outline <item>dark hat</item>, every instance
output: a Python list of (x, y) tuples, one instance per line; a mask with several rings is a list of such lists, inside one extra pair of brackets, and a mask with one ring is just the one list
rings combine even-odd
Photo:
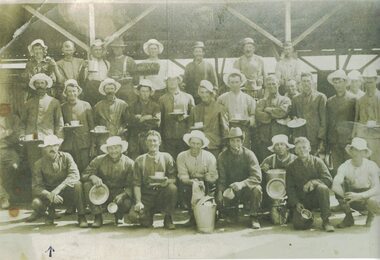
[(301, 211), (295, 210), (293, 216), (293, 225), (294, 229), (299, 230), (303, 230), (310, 229), (312, 226), (314, 218), (312, 212), (306, 209), (302, 209)]
[(229, 132), (227, 137), (225, 137), (229, 139), (239, 137), (241, 138), (244, 138), (244, 134), (241, 129), (240, 127), (232, 127)]
[(198, 41), (194, 43), (193, 48), (205, 48), (205, 46), (203, 42), (202, 41)]

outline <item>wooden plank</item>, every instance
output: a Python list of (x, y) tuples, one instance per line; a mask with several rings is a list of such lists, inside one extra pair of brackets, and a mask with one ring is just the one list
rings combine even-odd
[(172, 59), (169, 60), (171, 61), (178, 66), (184, 70), (185, 68), (185, 66), (177, 61), (178, 60)]
[(265, 30), (249, 19), (243, 15), (233, 8), (229, 7), (231, 6), (226, 6), (227, 10), (236, 17), (240, 20), (248, 25), (260, 33), (265, 37), (273, 42), (277, 45), (281, 47), (282, 47), (282, 42), (275, 37), (271, 34)]
[(89, 30), (90, 46), (95, 40), (96, 36), (95, 19), (95, 9), (94, 4), (90, 3), (88, 6), (89, 10)]
[(346, 70), (352, 55), (353, 54), (349, 53), (346, 59), (342, 68), (344, 70)]
[(277, 62), (278, 61), (280, 60), (280, 55), (275, 45), (272, 43), (271, 46), (271, 50)]
[(312, 25), (295, 39), (293, 43), (294, 46), (301, 42), (303, 40), (309, 35), (313, 32), (319, 27), (325, 23), (329, 18), (341, 9), (343, 5), (338, 5), (328, 13), (325, 15)]
[(54, 22), (31, 7), (29, 6), (23, 6), (23, 8), (34, 15), (42, 21), (49, 25), (50, 26), (54, 29), (59, 32), (72, 41), (82, 48), (87, 51), (89, 51), (89, 47), (84, 43), (76, 37)]
[(108, 39), (105, 44), (106, 46), (111, 43), (117, 38), (119, 37), (125, 32), (132, 27), (137, 23), (143, 18), (145, 17), (157, 8), (157, 5), (154, 5), (149, 7), (139, 15), (133, 19), (128, 23), (121, 28), (110, 36), (109, 35)]
[(290, 42), (291, 40), (291, 2), (288, 0), (285, 3), (285, 41)]
[(359, 69), (361, 72), (367, 67), (377, 60), (380, 56), (380, 55), (377, 55), (373, 58)]
[(314, 69), (314, 70), (319, 71), (320, 69), (315, 65), (308, 61), (302, 57), (298, 57), (299, 59)]
[(340, 68), (340, 64), (339, 55), (337, 54), (335, 55), (336, 61), (336, 69), (338, 70)]

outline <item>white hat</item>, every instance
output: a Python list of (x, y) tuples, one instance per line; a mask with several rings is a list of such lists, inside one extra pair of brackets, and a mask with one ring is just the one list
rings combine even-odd
[(254, 40), (252, 38), (248, 37), (243, 39), (242, 38), (241, 42), (243, 46), (247, 44), (250, 44), (255, 45), (256, 44)]
[(47, 146), (59, 145), (62, 144), (63, 140), (64, 139), (59, 138), (55, 135), (49, 135), (45, 136), (45, 137), (43, 141), (45, 142), (42, 144), (37, 145), (42, 148), (46, 147)]
[(31, 56), (33, 56), (32, 50), (33, 46), (39, 44), (43, 47), (45, 52), (47, 51), (48, 47), (49, 46), (45, 45), (44, 41), (41, 39), (37, 39), (33, 41), (31, 41), (33, 42), (28, 45), (28, 50)]
[(100, 39), (98, 39), (94, 40), (95, 41), (91, 44), (91, 48), (94, 47), (103, 47), (105, 43)]
[(367, 143), (367, 142), (365, 139), (357, 137), (355, 137), (354, 139), (353, 137), (351, 144), (347, 145), (345, 149), (348, 154), (351, 155), (351, 148), (356, 148), (356, 149), (361, 151), (365, 151), (366, 154), (365, 157), (369, 157), (372, 153), (372, 151), (368, 148)]
[(110, 146), (119, 145), (123, 146), (122, 147), (122, 151), (120, 152), (125, 153), (123, 152), (127, 151), (128, 146), (128, 142), (122, 140), (120, 136), (113, 136), (108, 138), (105, 144), (101, 145), (100, 150), (105, 153), (109, 153), (108, 152), (107, 148)]
[(115, 80), (111, 78), (107, 78), (105, 79), (101, 82), (98, 90), (100, 94), (105, 95), (106, 95), (105, 90), (104, 92), (104, 87), (107, 85), (111, 84), (115, 86), (116, 87), (116, 91), (114, 92), (116, 92), (120, 89), (121, 85), (120, 83)]
[(362, 76), (364, 78), (370, 78), (374, 77), (377, 78), (377, 83), (379, 80), (379, 75), (378, 77), (376, 69), (372, 68), (367, 68), (363, 71)]
[(65, 92), (66, 92), (67, 86), (74, 86), (78, 88), (78, 94), (79, 96), (82, 92), (82, 88), (79, 85), (75, 79), (68, 79), (70, 80), (66, 80), (64, 84), (64, 89), (62, 95), (66, 97), (67, 96)]
[(200, 85), (199, 83), (199, 87), (202, 87), (206, 89), (210, 92), (215, 93), (213, 84), (210, 81), (206, 80), (201, 80)]
[(362, 78), (362, 77), (361, 73), (357, 70), (353, 70), (349, 72), (348, 75), (347, 75), (350, 80), (361, 80)]
[(194, 130), (190, 132), (192, 133), (188, 133), (183, 136), (183, 139), (185, 143), (189, 146), (189, 140), (192, 138), (197, 138), (201, 140), (203, 144), (202, 147), (203, 148), (207, 147), (209, 143), (209, 140), (202, 131), (196, 130)]
[(158, 41), (158, 40), (155, 39), (151, 39), (149, 40), (143, 44), (143, 50), (145, 54), (149, 55), (148, 50), (149, 46), (152, 44), (154, 44), (158, 46), (159, 50), (159, 54), (161, 54), (163, 52), (164, 48), (163, 44)]
[(138, 85), (135, 86), (136, 89), (140, 89), (140, 87), (145, 86), (145, 87), (149, 87), (153, 92), (154, 90), (153, 85), (151, 81), (152, 80), (146, 79), (141, 79)]
[(47, 75), (43, 73), (40, 73), (33, 75), (29, 82), (29, 87), (35, 90), (36, 90), (35, 85), (34, 87), (34, 82), (37, 80), (43, 80), (47, 82), (47, 88), (51, 88), (53, 84), (53, 80)]
[(295, 147), (293, 144), (289, 144), (288, 140), (288, 136), (287, 136), (283, 134), (279, 134), (272, 137), (271, 142), (272, 140), (272, 145), (267, 149), (274, 153), (274, 148), (275, 144), (280, 143), (285, 143), (288, 148), (291, 149)]
[(348, 78), (344, 70), (340, 69), (338, 70), (337, 70), (329, 74), (327, 78), (328, 82), (332, 85), (334, 84), (333, 81), (333, 79), (337, 78), (346, 80), (347, 82)]
[(232, 69), (229, 73), (225, 73), (223, 76), (223, 80), (225, 84), (229, 87), (230, 87), (229, 84), (228, 80), (230, 76), (236, 74), (234, 75), (239, 75), (242, 80), (241, 88), (245, 84), (247, 80), (244, 74), (241, 73), (240, 70), (236, 69)]

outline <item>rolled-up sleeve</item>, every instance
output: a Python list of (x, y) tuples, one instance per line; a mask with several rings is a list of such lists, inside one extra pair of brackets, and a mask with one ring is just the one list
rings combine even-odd
[(34, 197), (37, 197), (41, 195), (43, 190), (46, 190), (43, 180), (42, 172), (41, 161), (37, 161), (34, 166), (32, 172), (32, 192)]
[(207, 164), (208, 170), (205, 175), (205, 180), (211, 183), (215, 183), (217, 181), (218, 177), (217, 164), (215, 156), (214, 157), (211, 153), (207, 159)]

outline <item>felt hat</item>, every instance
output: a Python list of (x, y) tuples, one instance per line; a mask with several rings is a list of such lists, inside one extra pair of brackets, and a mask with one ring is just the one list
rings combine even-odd
[(185, 143), (190, 147), (189, 142), (191, 138), (197, 138), (201, 140), (203, 144), (202, 147), (203, 148), (207, 147), (209, 143), (209, 140), (202, 131), (196, 130), (194, 130), (190, 132), (192, 133), (188, 133), (183, 136), (183, 139)]
[(346, 82), (348, 79), (348, 78), (344, 70), (340, 69), (338, 70), (337, 70), (329, 74), (327, 78), (328, 81), (331, 85), (335, 84), (333, 82), (333, 80), (337, 78), (340, 79), (344, 79)]
[(380, 77), (377, 74), (377, 73), (376, 69), (372, 68), (367, 68), (363, 71), (362, 76), (362, 78), (376, 78), (378, 83), (380, 81)]
[(347, 76), (348, 76), (349, 80), (361, 80), (362, 78), (362, 77), (361, 73), (357, 70), (353, 70), (349, 72)]
[(255, 42), (252, 38), (248, 37), (243, 39), (242, 39), (241, 43), (243, 46), (247, 44), (257, 45), (256, 44)]
[(141, 79), (138, 85), (135, 86), (135, 89), (139, 90), (141, 86), (142, 87), (143, 86), (148, 87), (152, 90), (150, 91), (154, 91), (153, 85), (151, 81), (148, 79)]
[(198, 41), (194, 43), (193, 48), (205, 48), (205, 46), (203, 42), (202, 41)]
[(105, 90), (104, 92), (104, 87), (107, 85), (111, 84), (115, 86), (116, 87), (116, 91), (114, 92), (116, 92), (120, 89), (121, 85), (120, 83), (115, 80), (111, 78), (107, 78), (105, 79), (101, 82), (98, 90), (100, 94), (105, 95), (106, 95)]
[(51, 88), (53, 84), (53, 80), (47, 75), (43, 73), (40, 73), (33, 75), (29, 82), (29, 87), (35, 90), (36, 90), (35, 85), (34, 87), (34, 82), (37, 80), (43, 80), (47, 82), (47, 88)]
[(275, 144), (280, 143), (285, 143), (288, 148), (291, 149), (295, 147), (294, 145), (289, 143), (288, 140), (288, 136), (287, 136), (283, 134), (279, 134), (272, 137), (271, 142), (272, 140), (272, 145), (267, 149), (274, 153), (274, 148)]
[(228, 80), (230, 76), (235, 75), (241, 76), (240, 77), (242, 81), (241, 86), (241, 87), (244, 86), (247, 80), (244, 74), (241, 73), (240, 70), (236, 69), (232, 69), (229, 73), (225, 73), (223, 76), (223, 80), (225, 84), (229, 87), (230, 87), (229, 84)]
[(345, 149), (347, 153), (351, 156), (351, 149), (354, 148), (355, 148), (360, 151), (364, 151), (365, 153), (365, 157), (369, 157), (372, 153), (372, 151), (368, 148), (367, 143), (368, 142), (364, 139), (359, 137), (355, 137), (354, 139), (353, 137), (351, 144), (348, 144)]
[(158, 41), (159, 40), (153, 39), (149, 39), (148, 41), (143, 44), (143, 50), (145, 54), (149, 55), (148, 50), (149, 46), (152, 44), (157, 45), (159, 49), (159, 54), (161, 54), (163, 52), (164, 48), (163, 44)]
[(38, 145), (41, 149), (42, 148), (49, 146), (58, 145), (62, 144), (63, 140), (64, 139), (59, 138), (55, 135), (49, 135), (45, 136), (45, 137), (43, 141), (43, 143)]
[(108, 138), (105, 144), (101, 145), (100, 150), (105, 153), (108, 153), (108, 149), (106, 149), (110, 146), (119, 145), (121, 145), (122, 148), (121, 153), (123, 153), (126, 151), (127, 151), (128, 146), (128, 142), (125, 141), (120, 138), (122, 137), (116, 136), (112, 136)]
[(201, 80), (200, 85), (199, 83), (199, 87), (202, 87), (208, 90), (209, 92), (214, 93), (215, 93), (214, 87), (212, 83), (210, 81), (206, 80)]
[(230, 129), (227, 137), (225, 138), (229, 139), (238, 137), (243, 138), (244, 138), (244, 134), (240, 127), (231, 127), (231, 129)]

